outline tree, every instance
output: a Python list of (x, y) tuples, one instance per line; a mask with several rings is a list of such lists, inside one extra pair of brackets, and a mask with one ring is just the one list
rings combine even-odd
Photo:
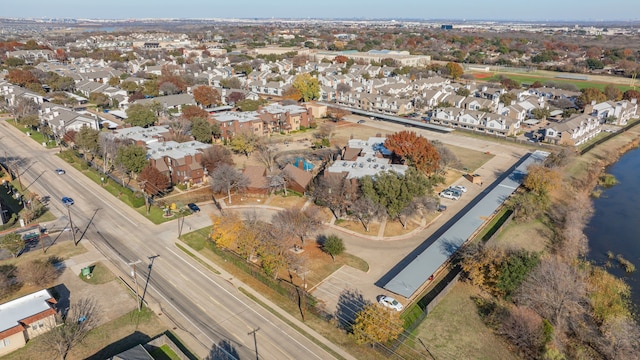
[(4, 60), (4, 64), (8, 66), (9, 67), (17, 67), (21, 66), (25, 64), (25, 62), (23, 59), (14, 57), (8, 57)]
[(3, 265), (0, 265), (0, 299), (4, 299), (11, 295), (13, 292), (18, 290), (22, 285), (18, 280), (17, 275), (17, 267), (12, 264), (7, 264)]
[(205, 143), (212, 143), (212, 128), (210, 123), (206, 119), (202, 118), (192, 118), (191, 134), (196, 140)]
[(99, 137), (100, 131), (96, 129), (91, 128), (85, 125), (76, 133), (75, 143), (85, 154), (88, 153), (94, 156), (98, 153), (99, 149)]
[(137, 181), (143, 185), (141, 187), (144, 193), (150, 196), (156, 196), (161, 194), (165, 192), (168, 188), (170, 184), (170, 180), (169, 177), (162, 173), (155, 167), (148, 165), (141, 171), (138, 177)]
[(373, 201), (369, 197), (362, 196), (352, 204), (350, 208), (351, 214), (355, 217), (361, 222), (364, 227), (366, 232), (369, 232), (369, 225), (372, 220), (378, 219), (384, 216), (385, 212), (384, 208), (378, 203)]
[(338, 85), (337, 83), (336, 89), (338, 92), (343, 94), (351, 91), (351, 86), (345, 83), (339, 83)]
[(133, 126), (147, 127), (153, 125), (157, 121), (157, 117), (155, 113), (150, 106), (147, 106), (139, 104), (132, 104), (126, 111), (127, 115), (127, 119), (125, 121), (129, 124)]
[(288, 86), (284, 89), (283, 94), (283, 99), (287, 100), (291, 100), (297, 102), (301, 100), (302, 99), (302, 95), (300, 91), (296, 88), (293, 86)]
[(39, 107), (37, 103), (30, 99), (25, 97), (19, 97), (15, 103), (10, 109), (14, 118), (18, 121), (20, 121), (24, 118), (37, 115)]
[(100, 132), (98, 139), (98, 145), (102, 155), (103, 165), (103, 172), (106, 173), (111, 168), (111, 164), (116, 156), (117, 150), (117, 143), (115, 138), (109, 133), (104, 133)]
[(33, 73), (27, 70), (17, 69), (9, 69), (6, 79), (13, 84), (18, 85), (26, 88), (28, 84), (40, 84), (39, 80), (33, 75)]
[(640, 91), (636, 90), (628, 89), (630, 90), (626, 90), (623, 95), (623, 99), (626, 100), (630, 101), (633, 99), (637, 99), (635, 100), (640, 101)]
[(228, 149), (221, 145), (214, 144), (212, 147), (206, 148), (203, 152), (201, 161), (201, 165), (206, 168), (210, 175), (213, 171), (213, 170), (222, 164), (232, 165), (233, 167), (234, 163), (231, 152)]
[(561, 324), (568, 316), (580, 313), (584, 310), (582, 306), (585, 296), (585, 281), (584, 272), (555, 257), (543, 259), (523, 283), (516, 297), (517, 303), (530, 307), (542, 317), (547, 319), (555, 325)]
[(92, 329), (96, 327), (100, 322), (100, 309), (95, 300), (91, 298), (81, 298), (76, 302), (72, 303), (69, 308), (65, 317), (58, 317), (59, 326), (54, 326), (50, 331), (42, 335), (42, 341), (48, 350), (54, 353), (58, 357), (63, 360), (66, 358), (70, 350), (82, 342)]
[(439, 168), (440, 157), (436, 149), (426, 138), (411, 131), (402, 131), (388, 136), (384, 144), (385, 148), (391, 151), (397, 156), (402, 158), (410, 165), (429, 176), (435, 173)]
[(236, 77), (231, 77), (229, 78), (223, 79), (219, 82), (223, 88), (232, 89), (241, 89), (242, 87), (241, 81)]
[(211, 174), (211, 187), (213, 191), (218, 193), (225, 192), (227, 193), (229, 203), (231, 203), (231, 192), (233, 189), (238, 190), (246, 188), (249, 182), (248, 178), (240, 171), (228, 164), (223, 163), (216, 167)]
[(8, 233), (0, 239), (0, 248), (1, 248), (9, 252), (13, 257), (17, 257), (17, 255), (21, 252), (25, 245), (24, 241), (20, 235), (16, 233)]
[(346, 177), (337, 174), (333, 175), (333, 174), (315, 178), (317, 179), (312, 190), (312, 194), (315, 199), (316, 204), (328, 207), (332, 212), (336, 219), (340, 219), (347, 211), (351, 202), (356, 199), (356, 192), (357, 190)]
[(367, 343), (373, 346), (377, 343), (385, 343), (397, 339), (403, 330), (403, 321), (400, 317), (400, 313), (396, 311), (392, 311), (385, 308), (379, 304), (367, 304), (362, 310), (357, 313), (355, 322), (352, 328), (352, 335), (358, 345)]
[(464, 72), (463, 68), (458, 64), (453, 62), (448, 62), (445, 66), (447, 72), (454, 80), (459, 78)]
[(89, 97), (89, 101), (93, 103), (98, 107), (102, 108), (106, 108), (110, 106), (111, 102), (111, 100), (106, 94), (97, 92), (92, 92)]
[(547, 195), (554, 190), (560, 185), (562, 177), (558, 170), (539, 165), (535, 165), (528, 167), (528, 173), (523, 182), (524, 186), (531, 191), (539, 195)]
[(182, 107), (182, 116), (187, 119), (190, 120), (197, 118), (207, 119), (209, 115), (209, 113), (205, 110), (197, 106), (193, 105), (186, 105)]
[(320, 86), (317, 78), (313, 77), (308, 73), (304, 73), (296, 76), (293, 82), (292, 86), (299, 91), (302, 96), (303, 101), (307, 101), (319, 98), (320, 92)]
[(335, 235), (329, 235), (322, 244), (322, 249), (325, 253), (329, 254), (335, 263), (335, 256), (339, 255), (345, 251), (345, 247), (342, 238)]
[(618, 101), (622, 99), (623, 95), (621, 91), (617, 86), (611, 84), (607, 84), (604, 89), (604, 93), (608, 100)]
[(596, 88), (585, 88), (581, 90), (582, 94), (577, 98), (576, 104), (578, 107), (583, 108), (587, 105), (591, 104), (593, 100), (597, 103), (605, 102), (607, 99), (606, 95), (600, 90)]
[(119, 147), (116, 154), (115, 163), (123, 166), (126, 171), (128, 176), (131, 178), (134, 174), (138, 174), (147, 166), (146, 149), (140, 146), (132, 144), (133, 145), (128, 145)]
[(455, 167), (456, 166), (460, 166), (460, 161), (452, 150), (451, 150), (443, 143), (437, 140), (433, 140), (432, 144), (436, 149), (440, 157), (440, 161), (439, 168), (444, 172), (447, 168), (451, 166)]
[(512, 102), (516, 100), (516, 95), (512, 93), (508, 93), (508, 92), (501, 95), (500, 95), (499, 99), (500, 103), (504, 104), (505, 106), (509, 106), (513, 103)]
[(368, 175), (360, 180), (360, 188), (364, 196), (381, 205), (392, 219), (398, 219), (404, 209), (412, 202), (414, 198), (423, 196), (430, 190), (432, 186), (429, 180), (423, 175), (414, 169), (410, 168), (404, 175), (393, 172), (384, 172), (379, 174), (374, 178)]
[(209, 107), (213, 105), (221, 104), (221, 98), (220, 93), (216, 90), (208, 86), (197, 86), (193, 91), (193, 95), (196, 102), (205, 107)]
[(232, 91), (227, 97), (226, 99), (227, 103), (236, 104), (241, 101), (245, 99), (245, 97), (246, 97), (244, 93), (240, 91)]
[(211, 217), (212, 221), (212, 225), (211, 239), (217, 247), (225, 249), (232, 249), (236, 241), (238, 233), (242, 230), (243, 226), (242, 220), (234, 213), (230, 213), (223, 217), (212, 215)]
[(316, 231), (322, 222), (319, 218), (317, 213), (310, 210), (305, 210), (301, 211), (297, 209), (286, 209), (275, 214), (272, 218), (271, 223), (278, 228), (285, 234), (292, 237), (296, 237), (300, 239), (302, 245), (304, 245), (304, 239), (312, 233)]
[(33, 285), (39, 287), (45, 287), (50, 286), (58, 276), (59, 272), (54, 266), (52, 262), (56, 258), (52, 258), (47, 260), (42, 260), (40, 259), (31, 261), (28, 265), (19, 268), (19, 277), (22, 282), (28, 285)]
[(73, 78), (68, 76), (58, 76), (54, 80), (49, 82), (48, 84), (51, 88), (52, 91), (73, 91), (75, 88), (75, 82)]
[(241, 131), (233, 136), (230, 142), (230, 146), (233, 151), (239, 153), (243, 153), (247, 158), (254, 150), (257, 145), (259, 140), (258, 136), (254, 133), (250, 131), (246, 130), (247, 131)]
[(244, 112), (249, 111), (254, 111), (258, 110), (259, 106), (263, 105), (266, 101), (261, 99), (259, 100), (255, 100), (245, 99), (240, 101), (236, 102), (236, 106), (242, 111)]
[(263, 138), (258, 141), (256, 148), (256, 152), (257, 156), (260, 161), (267, 169), (269, 173), (271, 173), (275, 164), (276, 156), (278, 155), (278, 151), (276, 147), (272, 144), (268, 138)]

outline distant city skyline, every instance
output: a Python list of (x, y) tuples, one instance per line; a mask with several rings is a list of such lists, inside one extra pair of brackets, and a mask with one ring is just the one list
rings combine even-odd
[(460, 0), (456, 1), (400, 0), (393, 1), (373, 0), (364, 1), (326, 0), (320, 3), (288, 0), (239, 0), (231, 1), (209, 0), (116, 0), (89, 2), (85, 0), (32, 0), (28, 1), (13, 1), (9, 4), (4, 4), (0, 17), (27, 18), (111, 19), (172, 18), (319, 18), (398, 19), (500, 20), (541, 21), (624, 21), (640, 19), (640, 0), (610, 0), (605, 2), (601, 0), (540, 0), (533, 2), (527, 2), (515, 0)]

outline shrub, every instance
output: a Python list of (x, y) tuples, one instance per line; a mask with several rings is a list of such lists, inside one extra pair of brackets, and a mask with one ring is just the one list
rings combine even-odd
[(145, 204), (144, 196), (142, 194), (138, 193), (131, 193), (128, 197), (132, 207), (134, 208), (138, 208), (144, 206)]

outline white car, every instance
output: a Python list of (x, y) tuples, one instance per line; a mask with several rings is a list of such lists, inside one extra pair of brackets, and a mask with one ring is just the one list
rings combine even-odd
[(455, 186), (451, 186), (450, 189), (456, 190), (460, 191), (464, 193), (467, 192), (467, 188), (465, 186), (459, 185), (453, 185)]
[(378, 298), (378, 303), (388, 308), (398, 311), (402, 311), (404, 306), (395, 299), (389, 296), (387, 296), (383, 295)]
[(450, 190), (446, 190), (441, 192), (440, 192), (439, 196), (444, 198), (453, 200), (457, 200), (461, 197), (458, 194)]

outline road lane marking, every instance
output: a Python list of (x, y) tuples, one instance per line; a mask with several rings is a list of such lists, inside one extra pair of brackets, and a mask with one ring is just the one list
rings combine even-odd
[(230, 292), (219, 284), (213, 280), (199, 269), (184, 259), (178, 254), (171, 249), (171, 248), (167, 246), (166, 249), (175, 255), (186, 264), (203, 276), (213, 284), (228, 295), (235, 299), (237, 301), (266, 322), (271, 325), (277, 329), (287, 337), (294, 342), (311, 354), (315, 357), (322, 360), (323, 358), (319, 356), (312, 351), (278, 326), (272, 322), (260, 313), (244, 302), (239, 298)]

